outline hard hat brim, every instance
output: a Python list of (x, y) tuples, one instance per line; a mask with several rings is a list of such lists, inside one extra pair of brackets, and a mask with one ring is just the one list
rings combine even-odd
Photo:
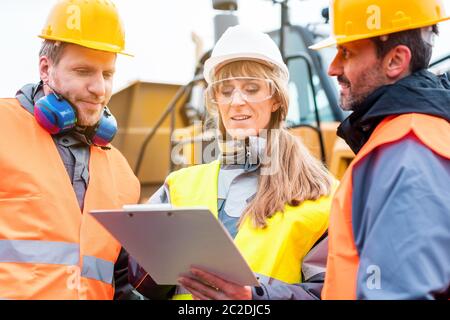
[(319, 50), (327, 47), (334, 46), (337, 44), (337, 40), (333, 37), (330, 37), (328, 38), (308, 47), (310, 49), (315, 50)]
[(319, 50), (328, 47), (351, 42), (354, 41), (372, 38), (378, 36), (387, 35), (398, 32), (420, 28), (436, 24), (445, 21), (450, 20), (450, 15), (441, 19), (433, 21), (428, 21), (423, 23), (419, 23), (410, 25), (403, 28), (398, 28), (390, 30), (381, 30), (378, 32), (373, 32), (369, 34), (363, 34), (351, 36), (332, 36), (328, 38), (313, 45), (309, 46), (309, 49), (315, 50)]
[(134, 55), (123, 51), (120, 47), (103, 43), (83, 40), (84, 41), (78, 41), (71, 39), (66, 39), (58, 37), (53, 37), (40, 34), (42, 35), (37, 36), (42, 39), (55, 41), (59, 41), (78, 45), (88, 48), (96, 50), (114, 53), (121, 54), (127, 56), (134, 57)]
[(236, 61), (243, 61), (241, 60), (254, 61), (266, 65), (272, 68), (275, 67), (280, 68), (285, 75), (289, 78), (289, 71), (286, 66), (281, 65), (266, 56), (253, 53), (238, 53), (236, 54), (231, 54), (223, 56), (217, 57), (213, 57), (209, 59), (205, 62), (204, 73), (204, 77), (207, 82), (211, 83), (215, 73), (222, 67), (227, 64)]

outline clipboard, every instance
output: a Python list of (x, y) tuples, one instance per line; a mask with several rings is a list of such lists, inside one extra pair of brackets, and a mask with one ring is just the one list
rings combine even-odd
[(94, 210), (90, 212), (123, 246), (129, 253), (150, 275), (157, 284), (164, 285), (176, 285), (180, 275), (190, 274), (190, 267), (197, 267), (239, 285), (260, 286), (255, 276), (236, 246), (233, 240), (220, 221), (205, 207), (181, 207), (174, 208), (169, 205), (140, 204), (124, 206), (122, 210)]

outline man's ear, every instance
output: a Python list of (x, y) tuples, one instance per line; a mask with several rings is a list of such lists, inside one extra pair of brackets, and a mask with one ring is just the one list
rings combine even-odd
[(394, 48), (385, 56), (384, 61), (384, 67), (386, 76), (391, 79), (395, 81), (409, 74), (410, 72), (410, 64), (412, 55), (411, 51), (407, 46), (403, 45), (399, 45)]
[(47, 83), (49, 79), (49, 75), (52, 63), (51, 63), (50, 59), (46, 56), (41, 56), (39, 60), (39, 67), (40, 79), (44, 82), (42, 83)]

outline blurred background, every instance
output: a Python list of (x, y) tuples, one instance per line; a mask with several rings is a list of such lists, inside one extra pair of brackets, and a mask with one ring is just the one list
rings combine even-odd
[[(203, 41), (203, 50), (208, 50), (214, 43), (213, 17), (216, 12), (213, 8), (211, 0), (115, 0), (126, 29), (128, 51), (135, 54), (135, 58), (120, 57), (115, 80), (115, 92), (133, 81), (140, 80), (182, 84), (188, 82), (194, 74), (196, 59), (196, 47), (192, 39), (193, 32)], [(2, 76), (0, 80), (0, 97), (10, 96), (26, 82), (38, 81), (37, 55), (42, 41), (37, 36), (42, 28), (50, 8), (55, 0), (0, 0), (0, 36), (2, 40), (0, 56), (0, 68)], [(236, 14), (241, 24), (250, 25), (262, 31), (272, 31), (280, 26), (280, 6), (269, 0), (241, 0)], [(321, 10), (328, 5), (328, 0), (289, 0), (291, 24), (304, 24), (323, 21)], [(442, 35), (436, 42), (435, 58), (450, 52), (450, 22), (441, 24)], [(450, 11), (450, 0), (444, 0), (446, 6)]]

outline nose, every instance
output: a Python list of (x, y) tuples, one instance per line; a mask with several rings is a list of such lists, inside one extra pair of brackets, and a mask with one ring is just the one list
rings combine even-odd
[(235, 90), (232, 95), (230, 105), (233, 106), (237, 106), (244, 105), (246, 102), (242, 94), (239, 90)]
[(329, 67), (328, 71), (328, 75), (331, 76), (339, 76), (343, 74), (343, 71), (341, 59), (338, 52), (334, 58)]
[(104, 78), (102, 73), (100, 73), (91, 78), (87, 88), (89, 92), (96, 96), (97, 97), (101, 97), (101, 98), (105, 97), (106, 93), (106, 82)]

